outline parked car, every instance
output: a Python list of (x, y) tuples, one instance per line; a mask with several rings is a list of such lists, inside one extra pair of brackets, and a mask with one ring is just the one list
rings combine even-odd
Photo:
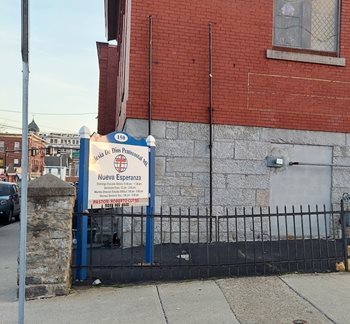
[(17, 184), (8, 182), (0, 182), (0, 219), (4, 220), (8, 223), (10, 223), (14, 216), (18, 221), (20, 217), (20, 206), (19, 189)]

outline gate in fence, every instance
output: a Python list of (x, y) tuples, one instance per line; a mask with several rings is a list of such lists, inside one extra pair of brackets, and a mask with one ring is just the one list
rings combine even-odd
[[(347, 267), (347, 227), (343, 203), (340, 210), (336, 210), (316, 207), (303, 210), (302, 208), (287, 210), (255, 209), (227, 210), (226, 214), (218, 217), (210, 217), (207, 210), (199, 209), (178, 210), (170, 209), (151, 216), (154, 223), (154, 258), (152, 263), (145, 263), (146, 229), (146, 211), (142, 209), (109, 209), (88, 210), (88, 234), (87, 263), (83, 266), (87, 271), (87, 278), (91, 281), (97, 278), (106, 284), (146, 281), (193, 279), (228, 276), (270, 275), (297, 272), (327, 272), (336, 271), (336, 262), (343, 262)], [(75, 218), (87, 217), (77, 213)], [(73, 265), (76, 270), (83, 265)]]

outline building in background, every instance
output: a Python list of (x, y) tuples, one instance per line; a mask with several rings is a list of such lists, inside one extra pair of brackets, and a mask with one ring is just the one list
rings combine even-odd
[[(78, 173), (79, 159), (80, 139), (79, 134), (69, 133), (40, 133), (40, 137), (44, 139), (47, 143), (47, 147), (48, 147), (54, 156), (60, 156), (64, 155), (69, 156), (67, 170), (67, 177), (70, 177), (69, 182), (77, 182)], [(49, 158), (48, 161), (52, 161)]]
[[(350, 3), (338, 0), (254, 1), (195, 1), (106, 0), (106, 33), (108, 41), (117, 41), (118, 47), (97, 43), (100, 70), (99, 133), (104, 134), (114, 130), (124, 130), (134, 136), (148, 136), (150, 110), (152, 106), (152, 133), (157, 139), (156, 206), (170, 207), (208, 206), (212, 200), (215, 215), (223, 213), (226, 207), (259, 207), (293, 205), (338, 204), (344, 192), (350, 192), (350, 111), (348, 107), (350, 100), (350, 25), (346, 23), (350, 17)], [(152, 33), (150, 28), (152, 15)]]
[[(20, 180), (21, 175), (22, 135), (18, 134), (2, 133), (0, 136), (0, 165), (1, 173), (7, 176), (10, 171), (12, 180), (17, 177), (12, 173), (16, 173)], [(46, 144), (45, 140), (33, 133), (28, 135), (28, 175), (29, 179), (37, 178), (43, 174), (44, 166), (44, 160)]]
[(79, 151), (79, 134), (69, 133), (40, 133), (39, 136), (45, 140), (48, 144), (46, 145), (53, 148), (53, 153), (56, 154), (65, 153), (69, 153)]
[(45, 156), (45, 163), (43, 175), (48, 174), (48, 173), (54, 175), (64, 181), (66, 181), (66, 177), (70, 175), (69, 165), (70, 167), (69, 158), (70, 160), (69, 154), (60, 154), (62, 155), (50, 156)]

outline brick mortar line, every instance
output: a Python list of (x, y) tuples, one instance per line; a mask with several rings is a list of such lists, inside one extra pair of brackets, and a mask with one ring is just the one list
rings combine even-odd
[(290, 285), (280, 276), (277, 277), (291, 290), (298, 296), (308, 303), (309, 304), (324, 316), (332, 323), (337, 324), (337, 322), (335, 321), (329, 316), (325, 313), (313, 303), (305, 297)]

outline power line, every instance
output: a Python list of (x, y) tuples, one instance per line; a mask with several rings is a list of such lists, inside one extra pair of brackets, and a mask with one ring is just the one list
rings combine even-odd
[[(34, 112), (30, 112), (30, 114), (37, 115), (45, 115), (60, 116), (58, 115), (66, 116), (71, 115), (69, 116), (78, 115), (76, 116), (85, 115), (96, 115), (97, 113), (98, 112), (90, 113), (44, 113)], [(22, 111), (16, 111), (12, 110), (0, 109), (0, 111), (14, 113), (22, 113)]]
[(9, 128), (21, 130), (22, 128), (21, 127), (17, 127), (9, 125), (4, 124), (0, 124), (0, 127), (7, 128)]
[[(75, 133), (70, 130), (61, 128), (57, 128), (45, 125), (41, 125), (43, 126), (43, 129), (47, 129), (48, 130), (44, 132), (52, 132), (50, 131), (54, 130), (62, 132), (71, 133)], [(0, 124), (0, 127), (5, 128), (3, 129), (9, 128), (21, 130), (23, 129), (21, 127), (17, 127), (12, 125), (4, 124)], [(5, 119), (5, 120), (9, 120), (10, 121), (9, 119)], [(10, 120), (13, 121), (15, 120)]]

